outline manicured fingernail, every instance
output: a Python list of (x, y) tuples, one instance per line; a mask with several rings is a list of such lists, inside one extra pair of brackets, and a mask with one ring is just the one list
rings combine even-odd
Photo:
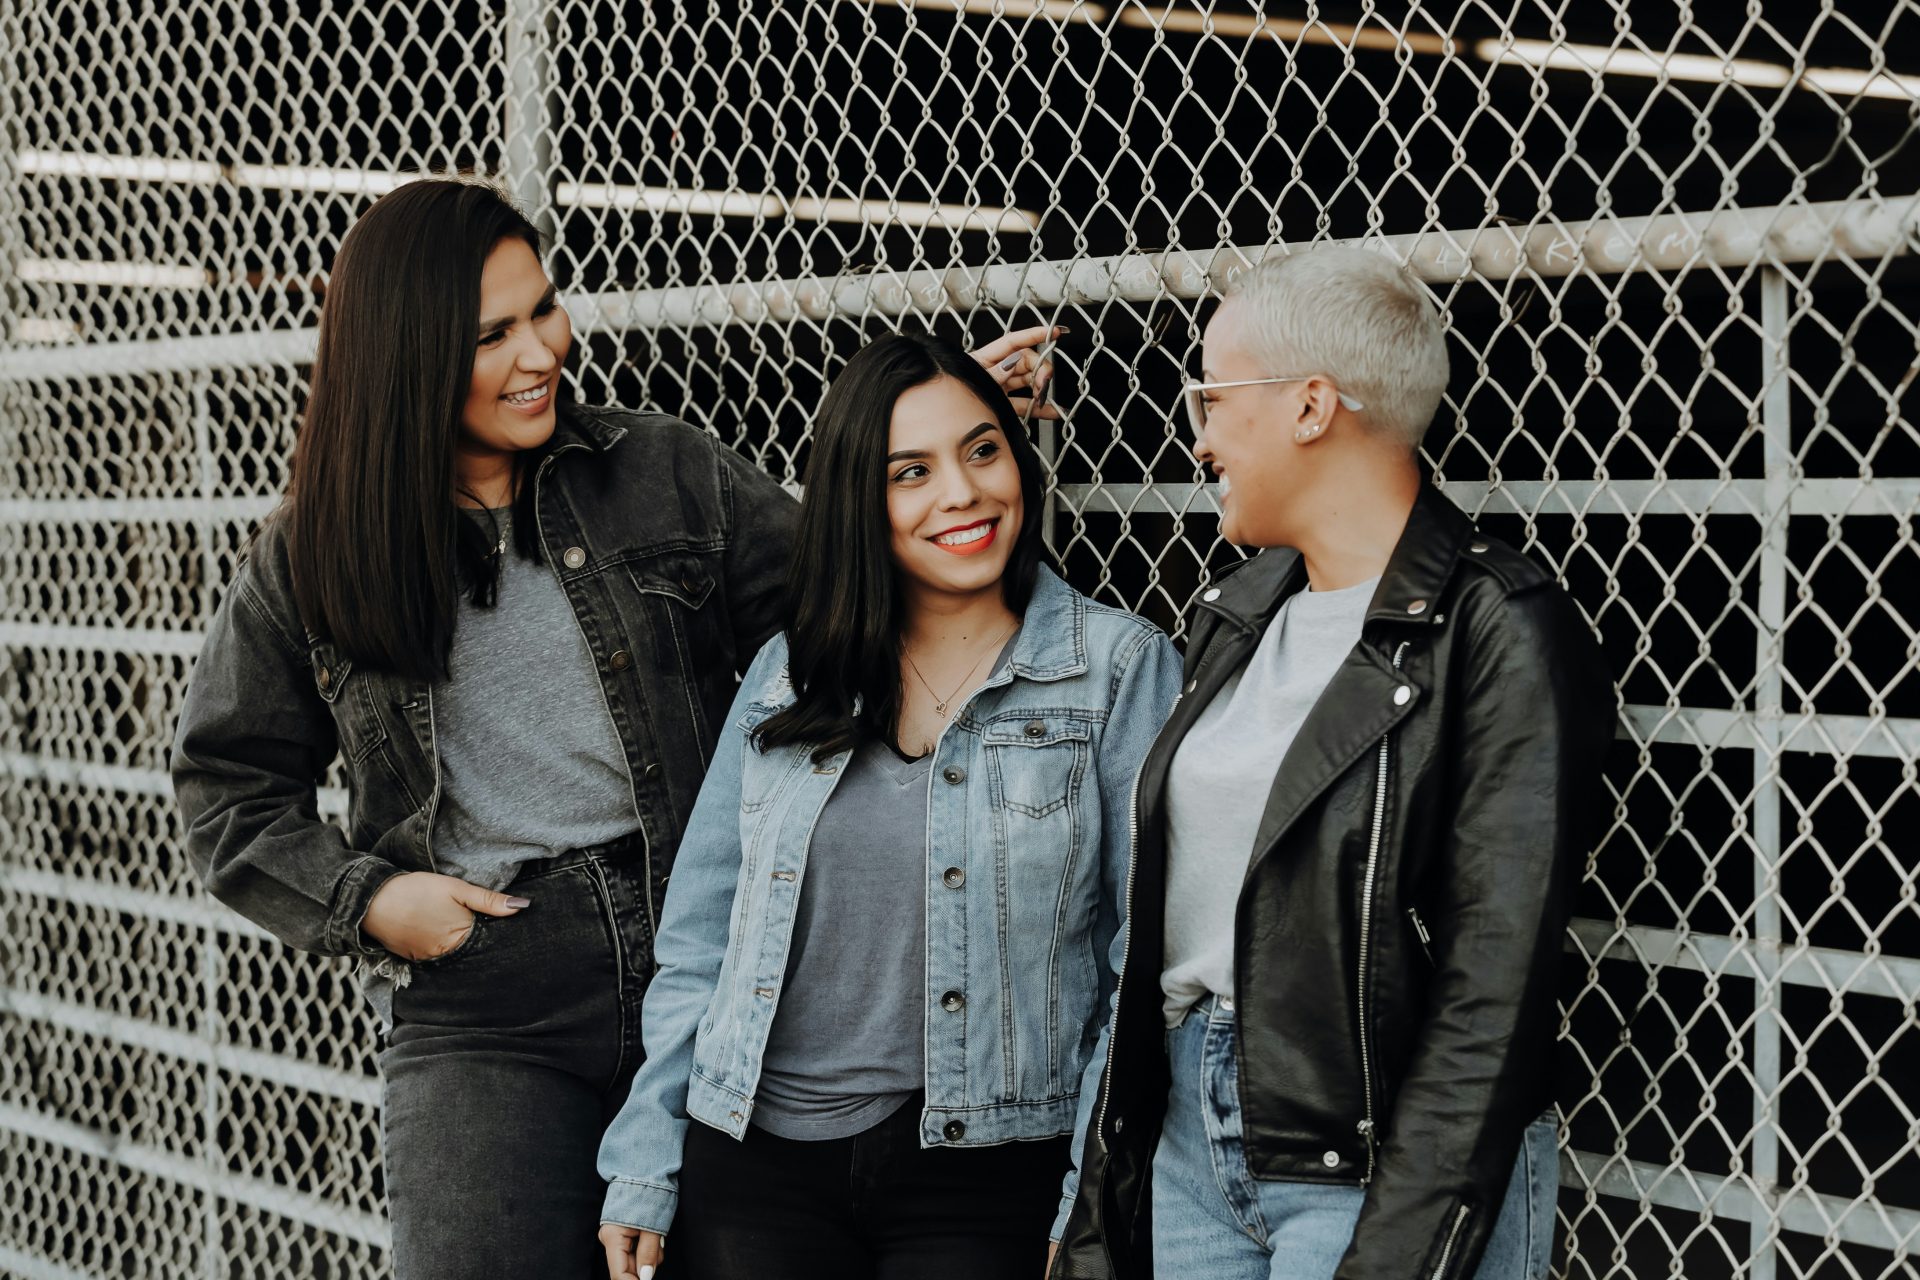
[(1019, 352), (1002, 361), (999, 368), (1003, 370), (1010, 370), (1018, 363), (1021, 358)]
[(1066, 325), (1062, 324), (1055, 326), (1055, 332), (1059, 334), (1064, 334), (1072, 332), (1072, 329)]
[(639, 1280), (653, 1280), (656, 1268), (652, 1265), (642, 1265), (639, 1270)]
[(529, 899), (522, 897), (509, 897), (505, 899), (505, 905), (515, 909), (519, 909), (527, 907), (531, 905)]

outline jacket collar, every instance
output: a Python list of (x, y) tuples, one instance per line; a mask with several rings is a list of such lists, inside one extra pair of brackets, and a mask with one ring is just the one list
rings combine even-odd
[(601, 410), (588, 406), (564, 404), (558, 409), (550, 453), (558, 453), (568, 449), (581, 448), (604, 452), (623, 439), (629, 430), (608, 419)]
[(1006, 668), (1013, 674), (1036, 681), (1053, 681), (1083, 674), (1088, 670), (1086, 646), (1086, 600), (1043, 563), (1037, 569), (1034, 587)]
[[(1422, 487), (1369, 606), (1364, 623), (1431, 623), (1439, 614), (1437, 606), (1451, 580), (1462, 548), (1475, 530), (1471, 520), (1433, 484)], [(1262, 552), (1221, 582), (1218, 597), (1202, 600), (1201, 607), (1221, 615), (1227, 622), (1242, 629), (1263, 630), (1283, 601), (1306, 583), (1305, 567), (1300, 552), (1291, 548), (1273, 548)]]

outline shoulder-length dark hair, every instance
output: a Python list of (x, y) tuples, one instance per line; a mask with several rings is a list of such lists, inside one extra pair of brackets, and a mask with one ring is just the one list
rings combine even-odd
[[(501, 241), (517, 237), (539, 253), (539, 233), (497, 189), (476, 181), (450, 178), (410, 181), (378, 199), (352, 226), (334, 260), (322, 308), (309, 398), (295, 448), (283, 512), (294, 596), (305, 626), (360, 664), (418, 678), (444, 678), (460, 592), (470, 588), (476, 603), (491, 604), (499, 567), (485, 535), (455, 509), (456, 447), (474, 363), (483, 263)], [(515, 538), (519, 554), (538, 558), (529, 486), (521, 485), (516, 503)]]
[(1006, 604), (1018, 615), (1027, 607), (1043, 557), (1044, 474), (1040, 460), (1005, 394), (986, 370), (958, 346), (927, 334), (900, 333), (879, 338), (856, 354), (828, 389), (814, 427), (800, 526), (789, 573), (785, 620), (795, 704), (764, 721), (754, 737), (760, 751), (794, 743), (811, 744), (816, 762), (872, 738), (896, 743), (901, 705), (901, 634), (903, 610), (887, 503), (887, 460), (892, 413), (902, 393), (945, 376), (958, 380), (995, 414), (1022, 479), (1023, 517), (1001, 584)]

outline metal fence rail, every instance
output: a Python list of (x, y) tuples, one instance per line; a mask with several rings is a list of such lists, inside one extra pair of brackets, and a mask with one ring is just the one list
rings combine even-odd
[(981, 337), (1007, 325), (1060, 320), (1065, 423), (1035, 427), (1052, 476), (1048, 537), (1076, 584), (1172, 629), (1233, 549), (1166, 407), (1196, 355), (1205, 302), (1242, 263), (1325, 238), (1360, 240), (1413, 265), (1448, 314), (1455, 378), (1426, 452), (1451, 496), (1558, 571), (1599, 632), (1622, 691), (1610, 831), (1592, 858), (1562, 970), (1563, 1249), (1555, 1273), (1580, 1277), (1920, 1277), (1920, 426), (1910, 400), (1920, 361), (1920, 7), (1913, 0), (1708, 8), (1416, 0), (1411, 5), (823, 0), (716, 9), (572, 0), (299, 6), (192, 0), (156, 12), (70, 0), (25, 0), (0, 9), (0, 1267), (27, 1277), (377, 1275), (386, 1265), (374, 1028), (343, 966), (293, 953), (200, 894), (180, 853), (164, 753), (194, 654), (248, 531), (283, 487), (328, 260), (358, 209), (414, 172), (468, 167), (499, 176), (552, 238), (547, 261), (575, 323), (580, 395), (682, 413), (796, 484), (820, 390), (861, 338), (902, 322)]

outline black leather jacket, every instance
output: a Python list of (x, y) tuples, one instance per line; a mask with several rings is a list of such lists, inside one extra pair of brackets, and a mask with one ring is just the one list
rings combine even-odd
[[(1300, 730), (1270, 792), (1236, 910), (1235, 974), (1246, 1160), (1256, 1178), (1365, 1186), (1367, 1195), (1338, 1280), (1442, 1280), (1475, 1272), (1528, 1122), (1550, 1105), (1557, 980), (1572, 887), (1600, 828), (1601, 766), (1618, 717), (1613, 688), (1592, 632), (1552, 577), (1523, 555), (1482, 534), (1436, 489), (1423, 490), (1366, 615), (1362, 636)], [(1248, 656), (1282, 601), (1306, 581), (1299, 554), (1281, 549), (1258, 556), (1204, 597), (1186, 657), (1183, 694), (1139, 775), (1126, 948), (1106, 1073), (1083, 1155), (1080, 1189), (1053, 1276), (1147, 1278), (1152, 1270), (1149, 1173), (1169, 1089), (1160, 988), (1165, 881), (1164, 792), (1170, 759), (1204, 707)]]

